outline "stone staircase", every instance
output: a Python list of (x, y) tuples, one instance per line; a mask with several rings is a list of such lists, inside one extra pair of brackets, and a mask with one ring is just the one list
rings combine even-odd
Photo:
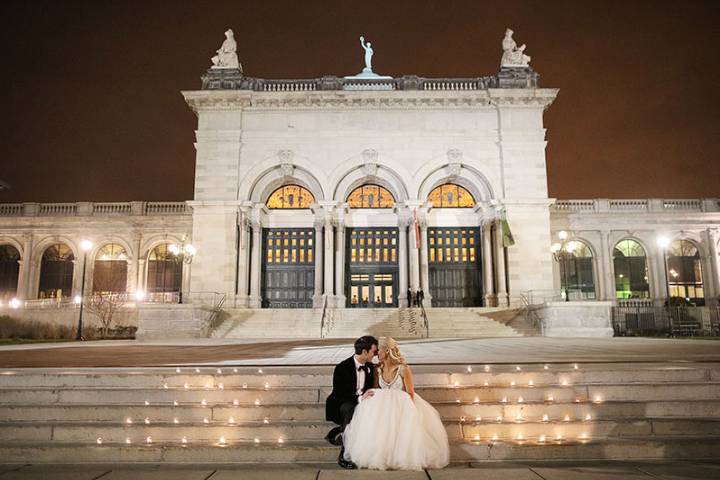
[[(332, 425), (324, 421), (324, 401), (331, 388), (332, 366), (236, 367), (183, 366), (179, 368), (77, 369), (29, 369), (0, 372), (0, 458), (9, 463), (124, 463), (128, 462), (209, 463), (259, 463), (334, 462), (339, 450), (321, 440)], [(438, 409), (446, 426), (451, 445), (451, 459), (455, 463), (495, 460), (596, 460), (720, 458), (720, 364), (652, 364), (414, 365), (418, 393)]]
[[(426, 331), (421, 327), (422, 319), (420, 309), (351, 309), (327, 309), (324, 321), (322, 317), (323, 309), (224, 309), (218, 321), (218, 326), (210, 334), (214, 338), (319, 338), (321, 330), (323, 338), (356, 338), (367, 333), (377, 337), (390, 336), (397, 338), (422, 338)], [(519, 309), (487, 308), (431, 308), (426, 310), (430, 328), (430, 338), (459, 338), (527, 336), (537, 334), (534, 329), (524, 323)]]

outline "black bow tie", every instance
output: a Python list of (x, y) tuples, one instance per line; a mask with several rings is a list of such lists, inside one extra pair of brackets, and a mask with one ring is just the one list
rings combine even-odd
[(365, 373), (368, 373), (369, 369), (367, 366), (363, 365), (362, 365), (357, 368), (357, 371), (365, 371)]

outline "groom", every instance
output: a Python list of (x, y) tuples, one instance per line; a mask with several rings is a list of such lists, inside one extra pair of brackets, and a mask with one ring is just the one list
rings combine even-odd
[[(374, 371), (372, 361), (377, 354), (378, 348), (378, 340), (372, 336), (364, 336), (357, 339), (354, 344), (355, 354), (340, 363), (335, 367), (333, 375), (333, 389), (326, 401), (326, 419), (340, 425), (330, 430), (325, 439), (333, 445), (342, 445), (342, 433), (351, 420), (356, 406), (359, 402), (372, 396), (374, 392), (370, 390), (374, 383)], [(342, 447), (338, 459), (338, 464), (344, 468), (357, 468), (354, 464), (344, 459), (344, 447)]]

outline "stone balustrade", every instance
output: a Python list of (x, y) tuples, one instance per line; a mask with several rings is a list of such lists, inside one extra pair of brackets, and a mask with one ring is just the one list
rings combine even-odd
[(558, 200), (552, 207), (553, 212), (594, 213), (619, 212), (631, 212), (635, 213), (642, 212), (670, 212), (674, 211), (691, 212), (720, 212), (720, 198), (705, 198), (703, 199), (599, 199), (577, 200)]
[(66, 203), (22, 203), (0, 204), (0, 217), (26, 217), (49, 216), (103, 216), (138, 215), (142, 216), (161, 215), (191, 215), (191, 208), (184, 202), (88, 202)]

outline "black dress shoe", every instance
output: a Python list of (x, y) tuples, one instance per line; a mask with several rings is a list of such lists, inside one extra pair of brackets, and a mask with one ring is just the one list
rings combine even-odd
[(341, 468), (346, 469), (358, 469), (357, 465), (354, 462), (350, 461), (344, 459), (344, 448), (342, 448), (340, 454), (338, 458), (338, 464)]
[(342, 431), (341, 427), (335, 427), (324, 437), (331, 445), (338, 446), (342, 446)]

